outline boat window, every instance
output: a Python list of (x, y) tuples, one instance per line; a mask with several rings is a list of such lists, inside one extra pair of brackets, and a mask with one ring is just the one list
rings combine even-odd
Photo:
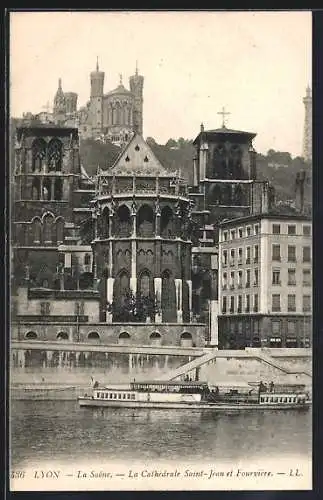
[(105, 393), (105, 398), (108, 399), (108, 393)]
[(117, 394), (115, 392), (113, 395), (114, 400), (115, 399), (117, 398)]
[(128, 392), (127, 396), (127, 399), (130, 399), (130, 394)]
[(100, 393), (98, 391), (96, 394), (97, 399), (98, 398), (100, 397)]
[(131, 399), (134, 400), (135, 398), (135, 394), (131, 394)]
[(126, 399), (126, 394), (124, 392), (123, 396), (123, 399)]
[(122, 394), (119, 393), (118, 395), (118, 399), (121, 399), (122, 395)]

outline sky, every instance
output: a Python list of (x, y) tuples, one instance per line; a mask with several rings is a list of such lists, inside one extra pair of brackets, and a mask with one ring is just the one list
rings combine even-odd
[(226, 127), (258, 133), (254, 145), (258, 152), (265, 153), (270, 149), (289, 152), (294, 156), (301, 155), (304, 123), (304, 106), (302, 101), (307, 85), (311, 86), (312, 64), (312, 40), (311, 15), (310, 11), (290, 12), (230, 12), (226, 11), (164, 12), (55, 12), (15, 12), (10, 14), (10, 115), (17, 117), (28, 111), (35, 113), (44, 111), (48, 102), (51, 107), (61, 77), (63, 90), (78, 92), (78, 106), (86, 105), (90, 94), (90, 72), (94, 70), (98, 56), (100, 69), (105, 72), (105, 93), (117, 87), (121, 73), (125, 87), (129, 88), (128, 79), (134, 73), (137, 59), (139, 71), (144, 77), (144, 137), (152, 137), (162, 145), (170, 138), (194, 139), (198, 135), (202, 121), (206, 130), (221, 127), (223, 117), (217, 113), (224, 107), (228, 112)]

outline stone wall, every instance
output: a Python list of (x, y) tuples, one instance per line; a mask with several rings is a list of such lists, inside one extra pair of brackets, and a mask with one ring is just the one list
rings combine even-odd
[(150, 345), (199, 347), (204, 346), (205, 340), (205, 324), (189, 323), (185, 324), (149, 323), (67, 323), (63, 321), (56, 323), (45, 322), (31, 322), (17, 323), (13, 322), (11, 326), (11, 336), (12, 340), (23, 340), (30, 331), (34, 332), (37, 336), (37, 340), (52, 341), (56, 341), (58, 333), (62, 331), (67, 332), (70, 341), (79, 342), (93, 342), (105, 345), (121, 344), (134, 345)]

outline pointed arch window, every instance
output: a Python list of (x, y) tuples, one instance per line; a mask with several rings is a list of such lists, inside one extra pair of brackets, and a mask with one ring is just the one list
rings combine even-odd
[(64, 241), (64, 221), (61, 217), (56, 220), (56, 232), (57, 244), (62, 244)]
[(139, 292), (142, 297), (149, 297), (150, 295), (150, 274), (148, 271), (144, 271), (140, 276), (139, 281)]
[(42, 170), (46, 157), (46, 143), (43, 139), (39, 138), (34, 140), (32, 146), (32, 172), (39, 172)]
[(52, 243), (52, 235), (53, 223), (54, 219), (53, 215), (49, 214), (47, 216), (46, 214), (43, 220), (44, 241), (46, 243)]
[(33, 180), (32, 187), (32, 191), (31, 196), (32, 200), (39, 200), (40, 198), (40, 182), (39, 178), (34, 178)]
[(36, 217), (33, 221), (33, 242), (36, 244), (40, 244), (41, 240), (41, 220), (37, 218)]
[(62, 167), (62, 145), (61, 141), (57, 139), (52, 139), (54, 140), (51, 140), (48, 146), (48, 166), (50, 171), (61, 171)]

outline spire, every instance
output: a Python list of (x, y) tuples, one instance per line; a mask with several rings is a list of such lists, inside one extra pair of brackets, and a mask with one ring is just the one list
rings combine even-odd
[(97, 55), (96, 69), (97, 72), (99, 72), (99, 64), (98, 57)]
[(58, 89), (61, 90), (62, 90), (62, 80), (60, 77), (58, 80)]
[(311, 97), (311, 87), (308, 85), (306, 89), (306, 97)]
[(119, 85), (122, 85), (123, 84), (122, 79), (122, 74), (119, 74), (120, 82), (119, 80)]
[(136, 64), (135, 75), (138, 76), (138, 60), (136, 60)]
[(204, 126), (203, 121), (200, 126), (200, 132), (204, 132)]

